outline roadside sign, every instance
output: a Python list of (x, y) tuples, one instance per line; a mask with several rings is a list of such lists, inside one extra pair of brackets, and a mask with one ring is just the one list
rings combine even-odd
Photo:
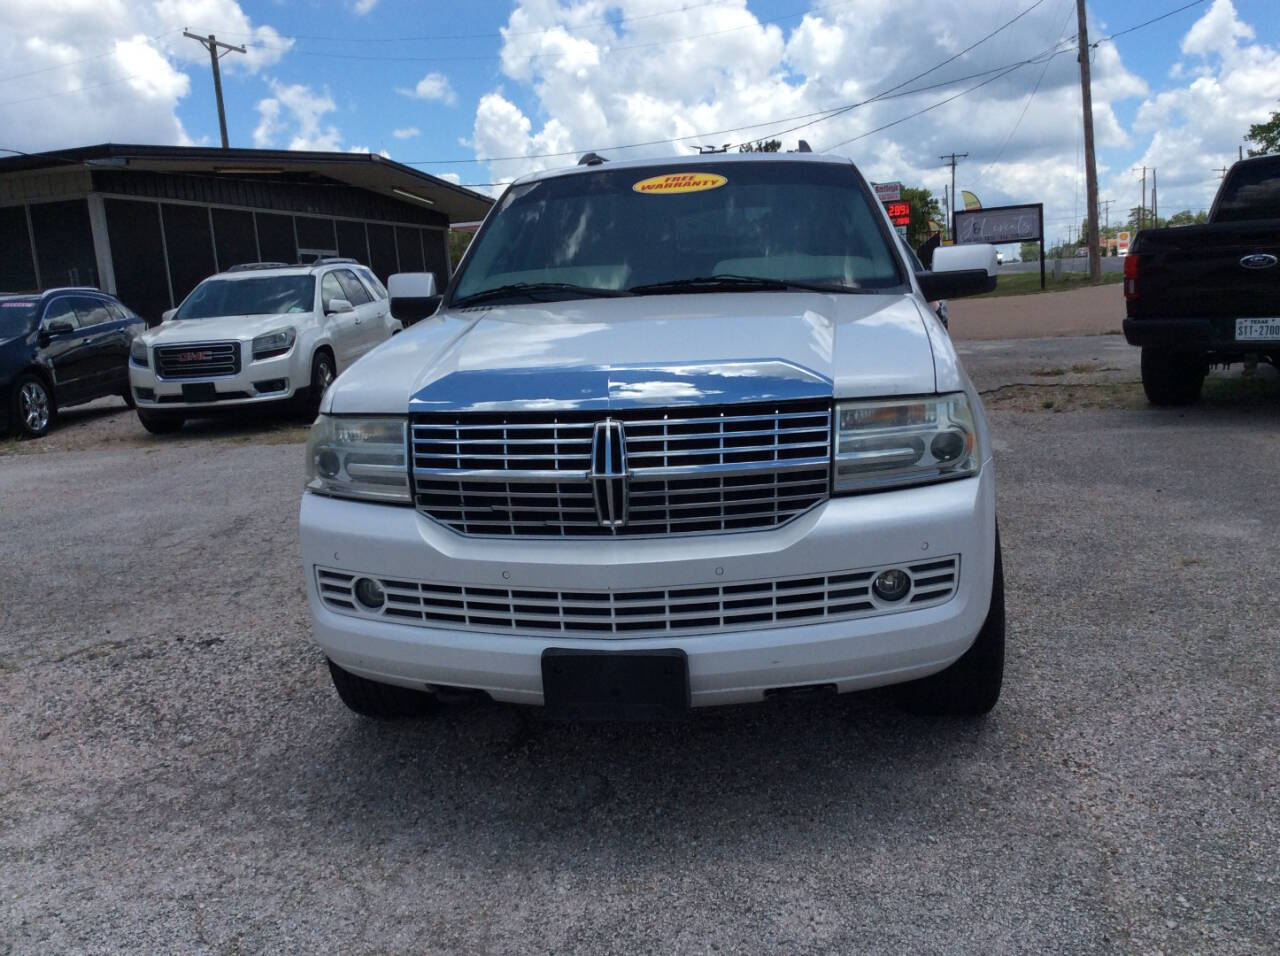
[(910, 203), (903, 201), (891, 201), (885, 203), (886, 210), (894, 226), (899, 226), (904, 227), (910, 225)]
[(993, 207), (976, 210), (958, 210), (953, 214), (957, 243), (1003, 243), (1040, 240), (1042, 233), (1042, 207), (1038, 204), (1017, 206)]
[(907, 225), (895, 225), (895, 230), (900, 237), (905, 240), (907, 237)]
[(890, 182), (888, 183), (875, 183), (873, 186), (877, 199), (884, 203), (897, 201), (901, 199), (902, 182)]

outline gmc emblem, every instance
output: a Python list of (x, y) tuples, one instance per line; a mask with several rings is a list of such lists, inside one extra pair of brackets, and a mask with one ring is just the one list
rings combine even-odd
[(212, 351), (189, 351), (177, 354), (175, 358), (178, 363), (205, 362), (212, 360), (213, 356)]

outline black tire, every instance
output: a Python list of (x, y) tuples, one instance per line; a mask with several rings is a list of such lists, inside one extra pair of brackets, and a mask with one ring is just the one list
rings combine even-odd
[(914, 714), (976, 717), (988, 713), (998, 701), (1003, 683), (1006, 626), (1002, 556), (1000, 541), (997, 533), (991, 602), (987, 617), (972, 646), (958, 660), (942, 671), (928, 677), (897, 687), (899, 705)]
[(297, 394), (297, 409), (300, 416), (310, 422), (318, 416), (323, 395), (336, 376), (336, 370), (333, 357), (327, 350), (320, 350), (313, 356), (309, 386)]
[(136, 400), (132, 388), (127, 386), (121, 391), (120, 396), (124, 401), (129, 409), (136, 409)]
[(24, 373), (15, 380), (11, 397), (10, 420), (15, 431), (24, 438), (40, 438), (46, 434), (56, 415), (55, 401), (45, 381), (35, 373)]
[(1143, 347), (1141, 351), (1141, 376), (1145, 394), (1151, 403), (1158, 406), (1183, 406), (1192, 404), (1199, 399), (1207, 370), (1207, 359), (1201, 354)]
[(180, 430), (185, 423), (185, 417), (182, 413), (145, 411), (140, 409), (136, 412), (140, 422), (149, 433), (157, 435), (171, 434)]
[(326, 659), (334, 686), (342, 702), (352, 711), (360, 715), (381, 720), (391, 720), (426, 716), (436, 709), (436, 701), (430, 694), (398, 686), (379, 683), (353, 674), (336, 665), (332, 660)]

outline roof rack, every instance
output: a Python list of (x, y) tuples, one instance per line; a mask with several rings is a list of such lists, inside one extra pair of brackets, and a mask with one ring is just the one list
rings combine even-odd
[(360, 264), (357, 259), (349, 257), (320, 257), (309, 263), (301, 263), (299, 264), (313, 266), (335, 264)]
[(279, 262), (253, 262), (233, 265), (224, 271), (229, 272), (239, 272), (271, 269), (286, 268), (290, 267), (289, 263)]
[(582, 165), (593, 166), (602, 164), (608, 161), (607, 159), (594, 152), (588, 152), (579, 159), (577, 165)]

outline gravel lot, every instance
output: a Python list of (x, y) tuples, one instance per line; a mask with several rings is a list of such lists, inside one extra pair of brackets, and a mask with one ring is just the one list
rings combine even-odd
[(0, 513), (4, 518), (0, 668), (0, 951), (689, 952), (1275, 952), (1280, 921), (1280, 677), (1277, 666), (1275, 476), (1280, 473), (1280, 375), (1220, 376), (1204, 405), (1183, 412), (1148, 409), (1136, 388), (1136, 353), (1115, 336), (964, 344), (964, 360), (989, 398), (997, 444), (1011, 637), (1005, 697), (988, 720), (972, 723), (904, 717), (882, 693), (707, 712), (680, 726), (563, 726), (499, 705), (451, 707), (433, 721), (383, 726), (354, 718), (338, 703), (312, 644), (296, 550), (302, 432), (285, 421), (204, 424), (171, 440), (152, 439), (113, 401), (76, 412), (43, 443), (0, 443)]

